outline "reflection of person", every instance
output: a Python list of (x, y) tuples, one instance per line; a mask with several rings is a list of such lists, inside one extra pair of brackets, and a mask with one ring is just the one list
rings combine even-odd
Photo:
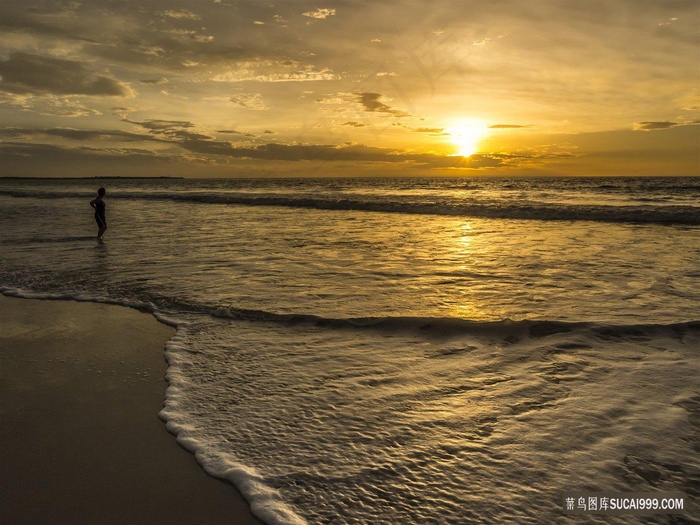
[(100, 239), (107, 228), (106, 215), (106, 205), (103, 199), (105, 194), (105, 188), (102, 187), (98, 189), (98, 197), (92, 200), (90, 204), (95, 210), (94, 216), (99, 228), (97, 237)]

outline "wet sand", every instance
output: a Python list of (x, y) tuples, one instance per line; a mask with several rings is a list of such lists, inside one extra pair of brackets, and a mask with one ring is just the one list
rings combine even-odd
[(157, 322), (153, 316), (124, 307), (68, 301), (41, 301), (0, 296), (0, 522), (6, 525), (25, 523), (40, 524), (259, 524), (234, 486), (206, 475), (192, 455), (180, 447), (158, 416), (166, 392), (164, 346), (175, 330)]

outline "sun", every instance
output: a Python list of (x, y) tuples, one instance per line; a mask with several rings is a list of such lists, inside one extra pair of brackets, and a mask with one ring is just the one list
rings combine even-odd
[(487, 135), (488, 127), (484, 122), (477, 120), (470, 119), (468, 120), (461, 120), (456, 122), (446, 130), (449, 135), (449, 140), (457, 149), (456, 155), (468, 157), (474, 154), (478, 151), (479, 143)]

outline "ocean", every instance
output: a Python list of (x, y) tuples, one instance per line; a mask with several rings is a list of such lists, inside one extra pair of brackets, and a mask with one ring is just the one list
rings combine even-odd
[[(563, 496), (574, 491), (682, 491), (689, 496), (682, 516), (587, 516), (591, 523), (700, 523), (700, 437), (700, 178), (466, 178), (205, 180), (201, 179), (0, 179), (0, 289), (7, 295), (115, 303), (144, 309), (178, 329), (166, 349), (169, 386), (161, 418), (209, 474), (232, 481), (249, 501), (254, 513), (269, 524), (404, 524), (581, 523), (581, 517), (563, 513)], [(108, 230), (100, 243), (90, 203), (100, 185), (106, 188)]]

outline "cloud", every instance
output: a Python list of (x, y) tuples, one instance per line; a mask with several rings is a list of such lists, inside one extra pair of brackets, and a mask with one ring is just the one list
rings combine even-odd
[(77, 141), (106, 140), (118, 142), (136, 142), (147, 141), (164, 142), (163, 140), (152, 136), (133, 133), (125, 131), (115, 130), (89, 130), (69, 128), (50, 128), (46, 129), (38, 128), (2, 128), (0, 131), (0, 137), (6, 138), (32, 140), (36, 137), (59, 137)]
[(188, 10), (182, 9), (184, 10), (169, 10), (162, 13), (164, 16), (176, 19), (199, 20), (202, 18), (200, 16)]
[(48, 144), (8, 142), (0, 144), (0, 150), (5, 161), (20, 160), (30, 158), (37, 160), (55, 162), (53, 161), (70, 160), (85, 161), (87, 156), (94, 160), (99, 160), (122, 163), (132, 161), (137, 157), (141, 160), (145, 158), (160, 159), (173, 158), (182, 159), (181, 155), (174, 156), (170, 155), (164, 156), (149, 150), (133, 148), (107, 148), (103, 149), (88, 147), (71, 148)]
[[(160, 58), (166, 54), (166, 49), (160, 46), (149, 46), (136, 44), (129, 47), (129, 53), (133, 62), (133, 54), (142, 55), (145, 59), (156, 58)], [(125, 59), (123, 57), (119, 57), (112, 54), (114, 57), (119, 59), (123, 61)], [(110, 53), (105, 53), (108, 55)]]
[(135, 109), (123, 106), (114, 106), (109, 109), (110, 110), (114, 116), (118, 116), (122, 119), (126, 119), (129, 112), (133, 111)]
[(467, 158), (459, 156), (448, 156), (431, 153), (416, 153), (393, 149), (373, 147), (364, 145), (347, 145), (343, 146), (319, 144), (306, 145), (270, 143), (249, 147), (236, 146), (232, 143), (212, 140), (184, 140), (179, 145), (190, 152), (205, 155), (217, 155), (240, 159), (252, 159), (274, 161), (291, 161), (296, 162), (307, 161), (344, 162), (400, 164), (417, 167), (432, 168), (464, 168), (475, 169), (500, 167), (509, 161), (516, 160), (506, 155), (473, 155)]
[(323, 8), (319, 8), (314, 11), (305, 12), (303, 15), (304, 16), (316, 19), (324, 19), (330, 16), (334, 16), (336, 13), (336, 9)]
[(379, 93), (365, 92), (353, 93), (357, 97), (357, 101), (364, 107), (365, 111), (372, 112), (377, 112), (391, 114), (400, 117), (410, 116), (407, 113), (391, 107), (378, 100), (383, 96)]
[(203, 43), (210, 42), (214, 41), (214, 36), (208, 35), (201, 35), (196, 32), (198, 31), (178, 28), (165, 30), (165, 32), (176, 39), (185, 40), (190, 40)]
[(0, 62), (0, 74), (2, 78), (0, 85), (1, 90), (13, 93), (106, 96), (129, 97), (134, 96), (134, 91), (125, 84), (107, 76), (97, 75), (88, 70), (82, 63), (73, 61), (60, 59), (20, 52), (16, 52), (10, 55), (9, 59)]
[(230, 102), (238, 106), (248, 109), (261, 111), (262, 110), (266, 110), (271, 107), (266, 103), (261, 94), (257, 93), (238, 93), (229, 98)]
[(348, 121), (343, 124), (343, 126), (360, 127), (364, 127), (367, 125), (356, 121)]
[(651, 130), (668, 129), (674, 127), (678, 125), (678, 123), (666, 121), (659, 122), (648, 121), (644, 122), (635, 123), (634, 130), (642, 130), (646, 131)]
[(167, 131), (175, 129), (188, 128), (192, 128), (196, 126), (193, 123), (188, 121), (174, 121), (170, 120), (148, 119), (144, 121), (133, 121), (124, 119), (125, 122), (138, 125), (150, 130), (157, 131)]
[[(359, 144), (342, 145), (318, 144), (292, 144), (270, 143), (253, 146), (237, 145), (229, 141), (222, 141), (196, 131), (196, 125), (188, 121), (166, 120), (153, 120), (135, 121), (123, 119), (127, 123), (137, 125), (149, 131), (149, 135), (117, 130), (89, 130), (69, 128), (0, 128), (0, 138), (27, 142), (15, 142), (16, 150), (27, 148), (29, 143), (36, 143), (37, 139), (51, 137), (81, 142), (104, 141), (117, 143), (132, 142), (159, 142), (173, 145), (198, 155), (200, 159), (210, 156), (221, 156), (239, 159), (253, 159), (273, 161), (321, 161), (404, 164), (432, 168), (484, 168), (501, 166), (505, 161), (503, 155), (480, 156), (476, 155), (468, 158), (427, 153), (417, 153), (397, 149), (376, 147)], [(222, 129), (216, 133), (255, 138), (255, 135), (231, 129)], [(125, 151), (118, 148), (87, 148), (83, 150), (110, 152)], [(68, 148), (51, 145), (45, 145), (48, 150), (55, 152), (59, 149), (75, 151), (80, 148)], [(264, 130), (265, 134), (272, 135), (274, 131)]]
[(683, 122), (659, 121), (646, 121), (644, 122), (639, 122), (634, 124), (634, 130), (648, 131), (668, 129), (676, 127), (683, 126), (695, 125), (700, 124), (700, 121)]
[(142, 127), (148, 130), (153, 134), (162, 138), (167, 139), (166, 141), (178, 144), (182, 141), (193, 140), (209, 141), (215, 138), (194, 130), (197, 126), (193, 123), (188, 121), (177, 121), (169, 120), (149, 119), (142, 121), (134, 121), (124, 118), (122, 121)]
[(229, 66), (228, 70), (211, 78), (214, 82), (242, 82), (249, 81), (274, 83), (279, 82), (293, 82), (331, 80), (339, 78), (329, 68), (316, 69), (313, 65), (304, 65), (292, 60), (252, 60), (240, 62), (234, 67)]
[(189, 154), (167, 153), (135, 148), (118, 148), (68, 147), (38, 143), (7, 142), (0, 144), (0, 153), (7, 172), (22, 176), (36, 176), (37, 173), (52, 176), (73, 176), (86, 177), (100, 175), (107, 176), (129, 174), (134, 176), (173, 175), (184, 175), (190, 172), (192, 164), (211, 164), (211, 160), (205, 157)]
[[(530, 163), (571, 155), (538, 151), (513, 154), (478, 154), (468, 157), (443, 155), (429, 152), (417, 152), (391, 148), (383, 148), (357, 144), (334, 145), (330, 144), (295, 144), (269, 143), (250, 146), (220, 140), (192, 131), (193, 123), (185, 121), (150, 120), (142, 122), (131, 122), (151, 131), (149, 135), (113, 130), (81, 130), (69, 128), (34, 129), (6, 128), (0, 131), (0, 137), (22, 142), (2, 142), (3, 152), (9, 152), (15, 161), (21, 160), (22, 155), (34, 157), (32, 162), (38, 162), (37, 154), (47, 161), (93, 157), (118, 159), (123, 154), (125, 162), (133, 162), (135, 157), (147, 156), (162, 160), (177, 159), (218, 164), (225, 159), (301, 162), (331, 162), (402, 166), (407, 168), (434, 169), (490, 169), (502, 167), (526, 166)], [(91, 141), (108, 141), (116, 143), (150, 141), (167, 143), (181, 148), (188, 153), (162, 155), (156, 152), (118, 147), (102, 147), (96, 146), (76, 148), (46, 144), (38, 144), (36, 139), (42, 137), (55, 137), (82, 142)], [(230, 129), (217, 132), (252, 137), (252, 135)]]
[(144, 84), (153, 85), (159, 85), (164, 84), (169, 82), (167, 78), (166, 78), (160, 77), (162, 78), (148, 79), (144, 79), (140, 80), (140, 83)]
[(441, 135), (445, 134), (445, 129), (443, 128), (429, 128), (423, 127), (425, 128), (408, 128), (412, 130), (410, 131), (421, 133), (427, 133), (435, 135)]
[[(229, 130), (217, 130), (217, 133), (224, 134), (242, 135), (243, 136), (252, 138), (256, 137), (256, 135), (235, 130), (231, 129)], [(267, 131), (264, 132), (267, 133)], [(272, 133), (274, 132), (269, 132)]]
[(72, 118), (86, 116), (100, 115), (102, 113), (95, 109), (87, 107), (74, 99), (72, 95), (67, 96), (47, 95), (37, 95), (29, 93), (19, 94), (4, 92), (0, 91), (0, 105), (5, 109), (18, 108), (24, 111), (31, 111), (41, 115), (52, 116), (58, 116)]
[(496, 124), (492, 125), (489, 125), (488, 128), (491, 129), (510, 129), (527, 128), (532, 126), (530, 125), (524, 125), (504, 124)]

